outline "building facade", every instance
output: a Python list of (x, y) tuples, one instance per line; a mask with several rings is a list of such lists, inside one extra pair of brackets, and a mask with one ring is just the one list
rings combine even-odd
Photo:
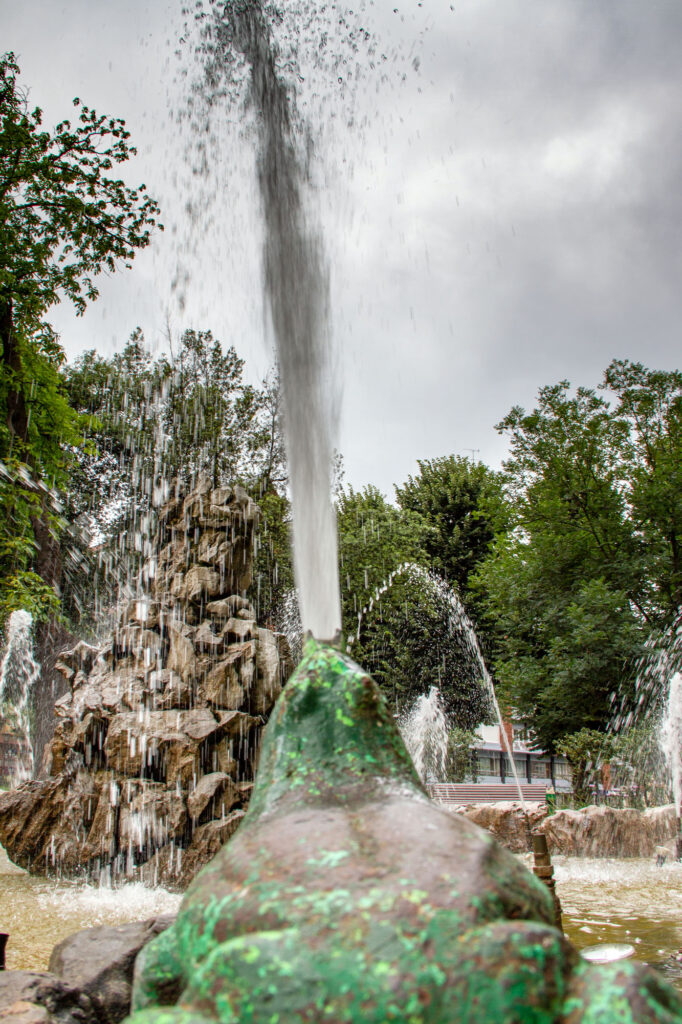
[[(569, 765), (565, 757), (550, 754), (538, 749), (528, 731), (521, 725), (505, 723), (505, 729), (511, 742), (514, 764), (520, 783), (545, 783), (548, 789), (551, 785), (556, 791), (568, 792), (572, 789)], [(504, 742), (501, 727), (492, 725), (479, 727), (476, 734), (479, 739), (472, 757), (472, 781), (484, 784), (514, 783), (514, 774)]]

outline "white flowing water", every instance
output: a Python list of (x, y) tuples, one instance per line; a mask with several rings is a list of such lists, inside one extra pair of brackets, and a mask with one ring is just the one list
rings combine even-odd
[(32, 777), (33, 764), (30, 704), (33, 688), (40, 675), (40, 667), (35, 660), (33, 652), (32, 632), (33, 620), (29, 611), (17, 610), (9, 616), (6, 649), (0, 665), (0, 712), (14, 733), (26, 741), (28, 748), (28, 763), (23, 763), (19, 759), (12, 782), (16, 785)]
[(257, 176), (264, 217), (264, 288), (277, 347), (285, 411), (284, 421), (293, 515), (294, 562), (303, 629), (322, 639), (333, 639), (342, 626), (337, 561), (336, 520), (331, 498), (333, 448), (340, 405), (333, 371), (328, 312), (328, 271), (321, 237), (305, 205), (305, 142), (294, 109), (294, 97), (280, 73), (277, 50), (268, 19), (259, 0), (227, 2), (222, 10), (215, 33), (221, 44), (226, 75), (233, 74), (235, 51), (244, 57), (250, 69), (250, 101), (257, 113)]
[(423, 782), (444, 782), (447, 764), (449, 728), (442, 704), (440, 692), (437, 687), (431, 687), (429, 694), (420, 696), (409, 711), (398, 724), (403, 740), (417, 772)]
[(682, 673), (677, 672), (670, 678), (668, 697), (663, 717), (660, 735), (660, 743), (665, 755), (671, 776), (674, 800), (678, 821), (682, 816)]
[(621, 710), (615, 714), (612, 724), (613, 731), (617, 732), (652, 721), (657, 728), (658, 744), (666, 760), (678, 821), (682, 816), (682, 616), (661, 634), (656, 634), (647, 642), (645, 653), (638, 663), (635, 684), (636, 699), (633, 707), (625, 714)]
[(66, 936), (81, 929), (101, 925), (116, 925), (176, 912), (182, 896), (160, 888), (148, 888), (138, 882), (130, 882), (115, 888), (74, 881), (57, 881), (29, 874), (10, 863), (0, 846), (0, 931), (10, 934), (7, 949), (7, 969), (46, 970), (53, 947)]

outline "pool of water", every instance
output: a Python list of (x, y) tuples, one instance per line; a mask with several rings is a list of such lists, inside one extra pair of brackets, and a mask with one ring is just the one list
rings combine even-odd
[(682, 990), (682, 964), (670, 958), (682, 948), (682, 863), (670, 863), (658, 868), (652, 860), (585, 859), (554, 857), (553, 861), (558, 892), (562, 904), (564, 929), (571, 940), (579, 949), (601, 943), (631, 943), (635, 950), (634, 958), (651, 965), (668, 977), (669, 981)]
[(0, 847), (0, 931), (10, 933), (6, 953), (6, 969), (46, 970), (52, 949), (59, 941), (75, 931), (101, 924), (114, 925), (173, 912), (178, 908), (181, 897), (160, 888), (152, 889), (137, 883), (130, 883), (115, 889), (87, 884), (83, 882), (57, 881), (31, 875), (12, 865)]
[[(682, 965), (670, 958), (682, 945), (682, 864), (675, 863), (656, 868), (651, 861), (565, 858), (554, 858), (556, 884), (562, 904), (565, 933), (579, 949), (600, 943), (631, 943), (637, 959), (653, 966), (682, 990)], [(78, 882), (58, 881), (32, 876), (11, 864), (0, 847), (0, 930), (11, 934), (7, 950), (7, 969), (46, 970), (53, 946), (73, 931), (100, 924), (114, 925), (176, 911), (182, 897), (161, 888), (150, 889), (132, 882), (115, 889)]]

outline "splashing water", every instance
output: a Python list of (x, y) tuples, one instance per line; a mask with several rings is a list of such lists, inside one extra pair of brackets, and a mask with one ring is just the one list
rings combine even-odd
[(443, 602), (447, 610), (451, 630), (459, 634), (463, 640), (466, 650), (477, 667), (491, 701), (500, 729), (500, 733), (514, 779), (522, 809), (526, 813), (526, 806), (507, 730), (504, 726), (503, 720), (492, 679), (485, 664), (474, 628), (457, 594), (444, 580), (423, 567), (411, 562), (404, 562), (392, 571), (382, 585), (378, 587), (369, 602), (358, 614), (357, 631), (348, 638), (347, 650), (350, 654), (353, 643), (359, 640), (363, 618), (378, 602), (397, 578), (406, 575), (431, 588)]
[(17, 785), (31, 777), (33, 772), (33, 756), (31, 742), (32, 737), (30, 707), (31, 694), (40, 674), (40, 668), (33, 656), (32, 630), (33, 620), (30, 612), (19, 610), (12, 613), (9, 618), (6, 650), (0, 665), (0, 710), (12, 730), (25, 741), (28, 747), (28, 764), (22, 764), (20, 759), (17, 760), (13, 781)]
[[(682, 616), (663, 632), (654, 634), (646, 643), (644, 653), (637, 664), (634, 705), (625, 712), (620, 710), (615, 713), (610, 728), (616, 733), (653, 721), (657, 732), (658, 744), (667, 764), (678, 821), (682, 816)], [(616, 695), (611, 699), (616, 702)]]
[(449, 732), (447, 720), (443, 709), (441, 695), (437, 687), (431, 687), (429, 694), (420, 696), (409, 711), (398, 724), (403, 740), (417, 772), (423, 782), (445, 782)]
[(277, 348), (285, 410), (285, 434), (290, 477), (293, 514), (294, 561), (303, 627), (322, 639), (332, 639), (341, 627), (341, 616), (337, 561), (336, 524), (331, 498), (331, 473), (334, 435), (338, 414), (338, 398), (333, 383), (328, 315), (328, 273), (320, 235), (312, 228), (304, 203), (305, 170), (294, 127), (293, 98), (279, 72), (278, 53), (261, 2), (226, 2), (219, 23), (221, 44), (230, 62), (234, 62), (234, 50), (243, 55), (250, 69), (250, 100), (258, 115), (258, 182), (265, 224), (264, 263), (265, 290)]
[(682, 673), (676, 672), (672, 677), (670, 681), (667, 704), (663, 718), (660, 736), (661, 746), (665, 754), (671, 775), (674, 801), (678, 820), (682, 817)]

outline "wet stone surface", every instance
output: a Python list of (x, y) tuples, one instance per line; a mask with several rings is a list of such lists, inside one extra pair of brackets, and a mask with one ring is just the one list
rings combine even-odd
[[(243, 595), (250, 583), (253, 534), (260, 510), (241, 487), (215, 489), (205, 478), (188, 494), (178, 484), (170, 500), (160, 511), (154, 556), (143, 566), (140, 595), (122, 606), (112, 638), (101, 649), (81, 642), (57, 663), (70, 689), (56, 704), (57, 724), (45, 764), (47, 777), (0, 795), (0, 842), (16, 864), (35, 872), (152, 879), (156, 883), (184, 888), (217, 848), (217, 837), (230, 835), (243, 815), (257, 763), (263, 726), (293, 667), (285, 638), (257, 625), (255, 611)], [(201, 782), (207, 776), (221, 776), (220, 792)]]
[(174, 925), (144, 948), (137, 962), (131, 1024), (186, 1024), (207, 1021), (291, 1024), (305, 1021), (364, 1022), (466, 1022), (470, 1024), (662, 1024), (682, 1020), (682, 1001), (677, 993), (640, 965), (587, 968), (563, 935), (552, 927), (552, 908), (547, 889), (512, 856), (478, 828), (430, 803), (419, 783), (386, 706), (370, 679), (337, 651), (309, 642), (304, 659), (284, 692), (268, 726), (255, 790), (243, 825), (189, 888)]

